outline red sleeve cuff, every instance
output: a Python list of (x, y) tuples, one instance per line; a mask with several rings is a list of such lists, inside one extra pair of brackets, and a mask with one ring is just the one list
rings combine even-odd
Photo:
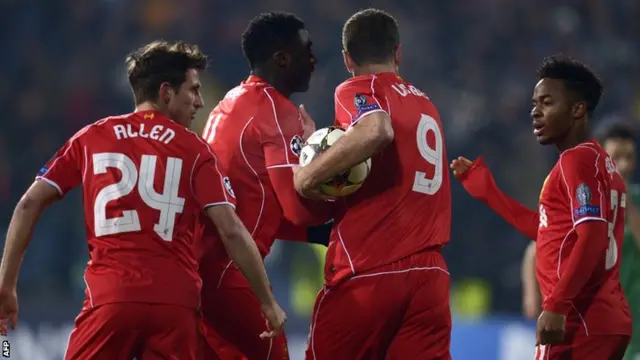
[(479, 168), (486, 168), (486, 165), (483, 157), (481, 156), (477, 158), (477, 159), (473, 161), (472, 166), (463, 173), (457, 176), (456, 176), (459, 181), (463, 182), (468, 179), (471, 174)]

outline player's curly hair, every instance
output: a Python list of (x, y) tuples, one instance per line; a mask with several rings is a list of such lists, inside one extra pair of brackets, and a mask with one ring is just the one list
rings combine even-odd
[(129, 83), (132, 89), (136, 105), (146, 101), (158, 101), (158, 89), (162, 83), (167, 82), (177, 91), (186, 79), (186, 74), (189, 69), (205, 70), (207, 65), (207, 57), (197, 45), (187, 44), (180, 41), (173, 43), (158, 40), (150, 43), (134, 51), (127, 56), (125, 61), (127, 69)]
[(603, 86), (597, 75), (585, 64), (573, 58), (560, 54), (544, 58), (542, 63), (537, 72), (538, 79), (542, 79), (547, 78), (561, 80), (564, 84), (567, 90), (574, 94), (580, 101), (584, 101), (587, 106), (587, 111), (590, 116), (599, 103), (603, 90)]
[(356, 13), (349, 18), (344, 25), (342, 35), (343, 49), (347, 51), (354, 62), (358, 65), (383, 64), (392, 60), (400, 43), (400, 38), (398, 25), (395, 19), (391, 15), (384, 11), (376, 9), (366, 9)]
[(305, 28), (305, 23), (299, 18), (293, 14), (281, 12), (267, 12), (259, 15), (251, 20), (242, 35), (242, 49), (245, 57), (250, 65), (251, 69), (255, 69), (265, 64), (276, 52), (284, 50), (296, 40), (299, 35), (299, 31)]

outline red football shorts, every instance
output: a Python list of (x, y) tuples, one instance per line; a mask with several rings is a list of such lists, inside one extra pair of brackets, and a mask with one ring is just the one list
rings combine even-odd
[(394, 360), (420, 359), (441, 360), (451, 359), (450, 352), (451, 318), (449, 300), (450, 277), (445, 263), (439, 251), (431, 251), (416, 255), (368, 273), (360, 274), (334, 287), (326, 287), (318, 294), (313, 313), (306, 358), (310, 360), (375, 360), (379, 359)]
[(200, 359), (199, 352), (201, 348), (202, 338), (200, 327), (200, 316), (196, 311), (182, 306), (171, 305), (136, 303), (114, 303), (83, 310), (76, 319), (74, 328), (71, 333), (67, 350), (65, 356), (65, 360), (130, 360), (134, 357), (139, 360), (169, 359), (182, 360)]
[(574, 338), (569, 344), (553, 345), (540, 345), (536, 347), (536, 353), (535, 360), (622, 360), (630, 340), (630, 336), (624, 335), (592, 335), (588, 336), (580, 335)]
[[(228, 288), (204, 289), (202, 295), (203, 325), (203, 332), (207, 343), (221, 360), (269, 359), (280, 360), (289, 360), (286, 338), (283, 333), (273, 339), (262, 339), (258, 336), (267, 329), (266, 322), (260, 310), (260, 302), (249, 287), (241, 286), (242, 287)], [(214, 359), (205, 356), (204, 360)]]

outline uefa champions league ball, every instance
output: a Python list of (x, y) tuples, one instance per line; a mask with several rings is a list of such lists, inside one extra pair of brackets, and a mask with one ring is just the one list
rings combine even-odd
[[(341, 197), (349, 195), (353, 193), (360, 188), (368, 176), (371, 170), (371, 158), (338, 175), (326, 183), (320, 185), (319, 189), (322, 194), (333, 197)], [(338, 127), (330, 126), (316, 131), (310, 136), (300, 152), (300, 166), (304, 167), (314, 160), (314, 158), (332, 146), (339, 139), (345, 134), (345, 130)]]

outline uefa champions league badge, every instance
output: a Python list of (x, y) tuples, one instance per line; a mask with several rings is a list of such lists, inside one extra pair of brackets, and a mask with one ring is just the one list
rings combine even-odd
[(589, 188), (585, 183), (580, 183), (582, 184), (579, 184), (576, 190), (576, 199), (581, 206), (582, 206), (586, 205), (590, 203), (592, 198), (591, 192)]
[(301, 153), (303, 146), (303, 142), (302, 138), (298, 135), (294, 135), (296, 136), (293, 136), (290, 142), (290, 148), (293, 153), (297, 156), (299, 157)]
[(361, 94), (356, 94), (354, 98), (354, 103), (355, 107), (359, 109), (367, 104), (367, 99)]
[(226, 190), (230, 195), (231, 196), (235, 199), (236, 197), (231, 185), (231, 182), (228, 176), (223, 178), (223, 183)]

